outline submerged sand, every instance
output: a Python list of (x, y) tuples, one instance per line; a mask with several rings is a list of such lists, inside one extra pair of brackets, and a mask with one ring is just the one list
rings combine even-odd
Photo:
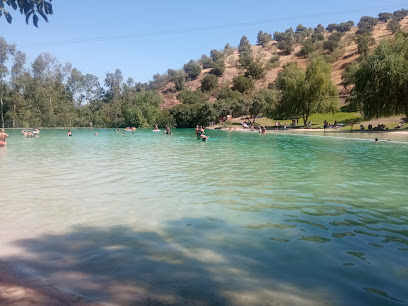
[(31, 305), (52, 306), (68, 305), (83, 306), (95, 306), (99, 304), (86, 301), (83, 297), (79, 297), (68, 293), (63, 292), (42, 280), (22, 273), (16, 270), (12, 265), (0, 261), (0, 305), (10, 305), (27, 306)]

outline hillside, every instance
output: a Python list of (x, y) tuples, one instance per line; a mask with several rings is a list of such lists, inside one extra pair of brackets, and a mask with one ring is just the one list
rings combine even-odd
[[(264, 66), (268, 63), (271, 57), (277, 54), (280, 56), (278, 67), (266, 70), (263, 77), (255, 81), (255, 89), (267, 88), (269, 84), (275, 81), (279, 72), (282, 70), (284, 65), (291, 62), (296, 62), (301, 67), (305, 68), (307, 64), (307, 59), (294, 55), (303, 47), (299, 44), (295, 45), (294, 51), (289, 55), (284, 55), (277, 47), (277, 41), (271, 41), (266, 46), (256, 45), (252, 45), (251, 47), (255, 60)], [(339, 92), (339, 105), (344, 105), (346, 99), (350, 93), (350, 89), (344, 89), (341, 83), (341, 75), (347, 65), (354, 61), (359, 57), (357, 44), (353, 39), (358, 28), (354, 26), (350, 31), (345, 32), (341, 40), (345, 46), (344, 50), (337, 60), (332, 63), (332, 80), (337, 87)], [(220, 87), (225, 86), (231, 87), (233, 78), (239, 75), (244, 75), (245, 70), (240, 67), (238, 62), (239, 56), (237, 48), (233, 54), (225, 58), (225, 71), (222, 76), (218, 77)], [(164, 102), (162, 106), (164, 109), (181, 103), (177, 98), (178, 93), (170, 89), (174, 87), (174, 83), (170, 82), (159, 90)], [(381, 40), (389, 38), (393, 36), (392, 32), (387, 29), (387, 22), (379, 22), (374, 28), (372, 35), (376, 42), (373, 49)], [(201, 82), (205, 76), (212, 69), (203, 69), (199, 76), (194, 80), (185, 83), (185, 88), (191, 90), (196, 90), (200, 88)], [(408, 17), (400, 21), (402, 31), (408, 32)], [(210, 102), (216, 101), (217, 90), (207, 95)], [(326, 39), (331, 34), (325, 31), (324, 35)]]

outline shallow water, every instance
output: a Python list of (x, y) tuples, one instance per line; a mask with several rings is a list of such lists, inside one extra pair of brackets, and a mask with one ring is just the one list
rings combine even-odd
[(299, 305), (399, 304), (408, 302), (408, 206), (407, 202), (408, 146), (403, 135), (389, 142), (372, 143), (372, 135), (364, 136), (347, 133), (324, 137), (275, 133), (268, 134), (208, 131), (210, 138), (206, 143), (195, 139), (194, 130), (175, 130), (172, 137), (148, 130), (115, 134), (112, 130), (73, 130), (73, 138), (67, 138), (65, 130), (42, 130), (38, 139), (23, 139), (17, 131), (11, 131), (7, 148), (0, 148), (0, 259), (15, 263), (29, 273), (40, 276), (60, 288), (98, 301), (116, 304), (142, 303), (205, 304), (263, 304)]

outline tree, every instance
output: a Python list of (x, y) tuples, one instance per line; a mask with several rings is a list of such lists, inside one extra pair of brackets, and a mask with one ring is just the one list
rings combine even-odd
[(254, 82), (252, 78), (245, 77), (245, 76), (240, 75), (233, 78), (233, 85), (232, 90), (234, 90), (238, 91), (242, 93), (248, 93), (252, 91), (255, 87)]
[(201, 71), (201, 67), (198, 63), (193, 60), (191, 60), (186, 64), (184, 66), (184, 68), (183, 68), (187, 75), (187, 76), (190, 80), (194, 80), (195, 79), (200, 75)]
[(15, 10), (19, 9), (21, 14), (26, 15), (26, 23), (28, 24), (29, 20), (32, 15), (33, 18), (33, 23), (37, 28), (39, 19), (38, 15), (42, 17), (48, 23), (48, 15), (53, 15), (53, 9), (51, 4), (52, 0), (47, 1), (43, 0), (39, 1), (40, 0), (11, 0), (5, 1), (1, 0), (0, 3), (0, 18), (3, 12), (7, 21), (10, 25), (12, 22), (12, 17), (10, 13), (6, 9), (3, 4), (6, 4)]
[(249, 106), (249, 114), (253, 117), (253, 121), (254, 123), (256, 118), (260, 113), (265, 114), (263, 113), (271, 114), (273, 113), (277, 103), (276, 94), (274, 91), (266, 89), (262, 89), (256, 93), (253, 98)]
[(206, 92), (210, 92), (218, 87), (218, 78), (213, 74), (207, 74), (203, 79), (201, 85), (201, 91)]
[(239, 62), (244, 68), (248, 67), (248, 66), (253, 59), (253, 55), (250, 43), (246, 36), (244, 35), (241, 39), (239, 45), (238, 44), (239, 56)]
[(15, 49), (15, 45), (10, 45), (3, 39), (5, 38), (0, 37), (0, 105), (1, 127), (4, 128), (4, 117), (3, 110), (4, 112), (3, 106), (4, 108), (3, 102), (5, 87), (5, 77), (8, 75), (9, 71), (7, 67), (5, 65), (7, 61), (9, 56), (14, 54)]
[(171, 82), (174, 82), (176, 91), (181, 91), (183, 88), (184, 90), (185, 80), (185, 74), (183, 70), (177, 70), (169, 69), (168, 72), (169, 77)]
[(266, 46), (272, 39), (272, 38), (271, 34), (267, 33), (268, 32), (259, 31), (257, 37), (257, 43), (263, 46)]
[(382, 41), (372, 54), (368, 56), (360, 63), (359, 68), (355, 74), (355, 86), (353, 90), (357, 100), (361, 103), (364, 116), (366, 119), (385, 117), (395, 115), (404, 114), (408, 117), (408, 37), (402, 33), (397, 33), (395, 39)]
[(232, 55), (235, 49), (236, 48), (232, 47), (229, 43), (227, 43), (224, 48), (223, 52), (225, 56), (227, 56)]
[(307, 55), (312, 53), (316, 51), (316, 48), (311, 39), (309, 39), (304, 41), (302, 48), (296, 55), (300, 57), (306, 57)]
[(217, 76), (222, 76), (225, 71), (225, 62), (223, 57), (214, 62), (213, 67), (210, 71), (209, 73), (214, 75)]
[(201, 92), (203, 91), (194, 91), (186, 89), (184, 89), (177, 95), (177, 99), (183, 103), (184, 104), (201, 104), (205, 102), (206, 100), (206, 96)]
[(261, 64), (258, 63), (254, 61), (252, 61), (248, 66), (247, 70), (245, 74), (246, 77), (251, 77), (255, 79), (257, 79), (261, 78), (264, 72), (264, 69)]
[(277, 89), (281, 90), (281, 99), (278, 107), (281, 114), (286, 117), (293, 116), (297, 116), (301, 115), (305, 126), (311, 114), (316, 113), (327, 113), (335, 110), (338, 99), (338, 93), (336, 88), (331, 79), (331, 66), (325, 62), (321, 57), (311, 58), (305, 71), (299, 68), (297, 63), (291, 63), (287, 65), (283, 71), (279, 73), (276, 83)]
[(394, 20), (398, 22), (402, 20), (402, 19), (408, 15), (408, 10), (404, 9), (400, 9), (402, 10), (398, 10), (393, 13), (393, 18), (392, 16), (393, 20)]
[(392, 20), (388, 22), (387, 26), (387, 30), (389, 30), (394, 34), (399, 30), (401, 26), (400, 23), (395, 20)]
[(358, 36), (357, 37), (358, 54), (366, 56), (367, 55), (369, 51), (371, 46), (373, 46), (376, 42), (374, 38), (366, 33), (363, 34)]
[(383, 12), (385, 13), (379, 13), (378, 17), (379, 21), (381, 21), (386, 22), (392, 18), (393, 14), (391, 13)]
[(212, 68), (214, 63), (213, 59), (209, 57), (206, 55), (202, 55), (201, 60), (200, 58), (199, 62), (202, 66), (204, 70), (205, 69)]
[(219, 110), (223, 110), (225, 111), (234, 117), (240, 116), (245, 114), (247, 109), (243, 99), (241, 92), (235, 91), (228, 87), (224, 87), (218, 94), (217, 99), (215, 103), (215, 107)]

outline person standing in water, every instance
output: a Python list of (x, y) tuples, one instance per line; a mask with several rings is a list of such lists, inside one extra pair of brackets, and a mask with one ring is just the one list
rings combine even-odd
[(71, 130), (68, 130), (67, 136), (70, 137), (72, 136), (72, 134)]
[(6, 138), (10, 136), (4, 131), (6, 130), (2, 129), (1, 128), (0, 137), (0, 146), (6, 146), (7, 142), (6, 143)]

